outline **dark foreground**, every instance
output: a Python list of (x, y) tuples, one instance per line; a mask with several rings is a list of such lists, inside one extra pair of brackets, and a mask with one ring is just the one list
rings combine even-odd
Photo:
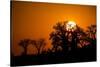
[(68, 63), (81, 62), (85, 62), (96, 61), (96, 49), (94, 48), (81, 48), (83, 49), (79, 49), (67, 52), (63, 52), (59, 51), (55, 53), (51, 52), (50, 52), (46, 54), (44, 53), (45, 54), (35, 55), (30, 55), (18, 56), (14, 57), (16, 56), (11, 56), (11, 66), (20, 66), (31, 65), (35, 65), (50, 64), (64, 63)]

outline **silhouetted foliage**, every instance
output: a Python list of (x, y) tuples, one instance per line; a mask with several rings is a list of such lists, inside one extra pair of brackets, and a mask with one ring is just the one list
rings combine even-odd
[(34, 48), (34, 45), (37, 50), (37, 54), (41, 54), (41, 51), (42, 53), (44, 46), (45, 48), (46, 42), (44, 38), (40, 38), (39, 40), (32, 40), (28, 39), (20, 40), (19, 45), (23, 47), (24, 49), (23, 55), (27, 55), (27, 48), (29, 44), (32, 44), (33, 46)]
[(53, 50), (56, 51), (58, 50), (56, 49), (60, 46), (63, 46), (61, 47), (65, 49), (62, 50), (66, 51), (67, 49), (67, 41), (66, 28), (65, 23), (63, 24), (59, 22), (53, 27), (54, 30), (55, 31), (50, 34), (50, 40), (52, 40)]
[(92, 39), (96, 39), (96, 25), (90, 25), (92, 26), (88, 26), (87, 33), (88, 37)]
[(27, 53), (27, 46), (29, 45), (30, 41), (30, 39), (23, 39), (25, 40), (20, 40), (19, 45), (23, 47), (24, 49), (23, 55), (26, 55)]
[(90, 25), (92, 26), (88, 26), (88, 28), (86, 32), (87, 32), (87, 41), (91, 42), (89, 43), (93, 45), (90, 45), (95, 48), (96, 48), (96, 25)]
[(31, 43), (34, 44), (32, 45), (36, 47), (38, 54), (41, 54), (41, 52), (45, 46), (46, 44), (46, 43), (45, 39), (42, 38), (38, 40), (32, 40)]
[[(23, 55), (19, 56), (14, 56), (10, 57), (12, 58), (11, 64), (12, 66), (19, 65), (19, 66), (24, 65), (29, 65), (33, 64), (31, 65), (45, 64), (60, 63), (66, 62), (70, 63), (68, 62), (77, 62), (92, 61), (96, 61), (96, 25), (92, 25), (87, 28), (87, 31), (83, 31), (85, 30), (83, 29), (77, 25), (76, 24), (76, 28), (71, 30), (67, 30), (66, 27), (67, 22), (58, 22), (57, 24), (53, 26), (54, 31), (50, 33), (50, 37), (49, 39), (51, 40), (51, 44), (53, 47), (48, 49), (47, 51), (44, 51), (44, 48), (46, 45), (47, 44), (45, 39), (43, 38), (41, 38), (37, 40), (32, 39), (34, 40), (26, 39), (20, 40), (19, 45), (23, 47), (24, 49)], [(36, 48), (37, 54), (30, 55), (26, 54), (27, 50), (27, 46), (30, 44), (31, 44)]]
[[(87, 32), (88, 30), (88, 34), (81, 28), (77, 25), (76, 24), (76, 29), (72, 30), (74, 29), (70, 30), (67, 30), (66, 28), (66, 24), (67, 22), (62, 23), (64, 22), (59, 22), (55, 25), (54, 25), (53, 29), (54, 29), (53, 33), (52, 31), (50, 35), (50, 39), (52, 42), (54, 52), (55, 51), (57, 51), (57, 49), (60, 45), (65, 52), (66, 52), (70, 50), (74, 50), (77, 49), (78, 45), (81, 45), (79, 46), (84, 47), (86, 45), (90, 44), (89, 42), (91, 41), (91, 45), (92, 44), (96, 43), (94, 42), (93, 39), (95, 40), (96, 39), (95, 35), (96, 31), (96, 26), (95, 25), (91, 25), (90, 28), (89, 26)], [(92, 35), (92, 40), (90, 38), (90, 35)]]
[[(73, 39), (75, 39), (71, 42), (73, 42), (73, 46), (74, 44), (77, 45), (73, 47), (77, 47), (76, 48), (78, 47), (78, 43), (81, 43), (79, 42), (84, 40), (84, 37), (86, 37), (86, 34), (84, 30), (78, 26), (76, 26), (76, 30), (73, 32), (72, 33)], [(74, 43), (74, 41), (75, 41), (75, 42)]]

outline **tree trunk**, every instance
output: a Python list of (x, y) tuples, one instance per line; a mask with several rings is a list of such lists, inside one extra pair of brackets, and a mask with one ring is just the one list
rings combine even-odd
[(24, 47), (24, 51), (23, 55), (27, 55), (27, 47)]
[(41, 52), (39, 48), (37, 48), (38, 55), (42, 53)]

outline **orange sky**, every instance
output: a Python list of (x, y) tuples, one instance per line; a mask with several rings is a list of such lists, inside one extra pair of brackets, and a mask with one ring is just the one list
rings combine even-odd
[[(86, 29), (86, 27), (92, 24), (96, 24), (96, 6), (88, 6), (76, 5), (60, 4), (55, 4), (45, 3), (33, 2), (29, 2), (13, 1), (12, 4), (12, 17), (11, 15), (12, 19), (12, 51), (14, 54), (15, 55), (20, 55), (23, 50), (19, 45), (18, 47), (18, 42), (23, 39), (27, 38), (34, 39), (45, 38), (47, 42), (48, 45), (46, 46), (48, 47), (50, 46), (49, 35), (52, 32), (53, 28), (52, 30), (53, 25), (54, 25), (59, 21), (63, 21), (72, 20), (76, 22), (77, 24), (78, 25), (83, 28)], [(31, 44), (28, 48), (28, 53), (30, 54), (34, 52), (35, 51), (30, 49), (32, 49)]]

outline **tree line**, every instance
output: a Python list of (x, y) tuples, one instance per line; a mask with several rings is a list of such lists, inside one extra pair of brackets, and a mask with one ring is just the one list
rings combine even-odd
[(23, 55), (27, 55), (27, 48), (29, 44), (32, 44), (34, 48), (35, 47), (37, 50), (37, 54), (41, 54), (41, 52), (45, 46), (46, 44), (46, 42), (44, 38), (40, 38), (42, 39), (36, 40), (26, 39), (20, 40), (19, 45), (23, 47), (24, 49)]
[[(59, 23), (55, 23), (57, 24), (53, 26), (54, 31), (53, 31), (49, 34), (48, 35), (50, 36), (49, 40), (51, 40), (51, 45), (53, 46), (51, 50), (48, 49), (47, 53), (48, 52), (55, 52), (59, 51), (59, 50), (63, 52), (67, 52), (73, 50), (75, 50), (79, 48), (89, 48), (87, 47), (92, 48), (96, 48), (96, 25), (92, 25), (88, 26), (86, 31), (77, 25), (76, 24), (76, 28), (74, 31), (73, 29), (70, 31), (66, 30), (66, 23), (68, 22), (57, 22)], [(35, 47), (37, 49), (37, 53), (38, 55), (42, 53), (43, 51), (43, 49), (46, 45), (47, 44), (45, 39), (44, 38), (40, 38), (42, 39), (36, 40), (26, 39), (20, 40), (18, 44), (24, 48), (24, 51), (22, 55), (27, 55), (27, 48), (29, 44), (32, 44), (34, 48)]]
[(50, 35), (50, 39), (52, 42), (54, 52), (55, 50), (56, 52), (59, 46), (60, 46), (64, 52), (71, 51), (69, 50), (74, 50), (80, 48), (86, 48), (87, 47), (96, 48), (96, 25), (92, 25), (88, 26), (86, 31), (83, 30), (85, 29), (83, 29), (77, 25), (76, 24), (76, 28), (75, 31), (72, 27), (72, 30), (68, 31), (70, 30), (66, 30), (66, 23), (68, 22), (62, 22), (64, 23), (61, 22), (57, 22), (59, 23), (55, 23), (57, 24), (53, 26), (54, 31), (53, 32), (52, 31)]

